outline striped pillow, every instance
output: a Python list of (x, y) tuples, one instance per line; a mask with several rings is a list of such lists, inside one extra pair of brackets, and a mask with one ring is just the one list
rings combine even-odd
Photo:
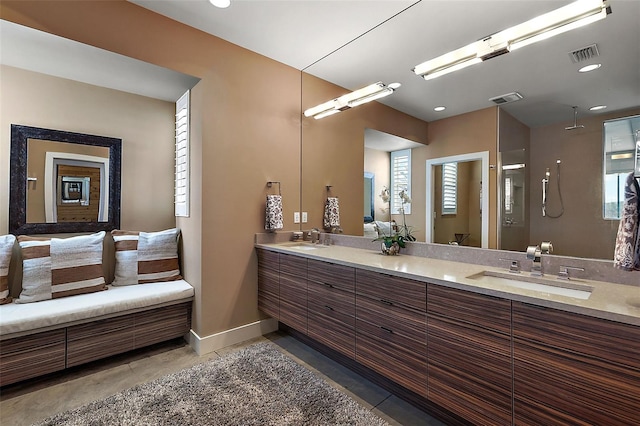
[(18, 236), (18, 241), (22, 251), (23, 269), (22, 291), (15, 303), (28, 303), (105, 290), (107, 289), (103, 275), (102, 262), (103, 243), (105, 231), (89, 235), (66, 238), (54, 238), (23, 236)]
[(11, 260), (13, 247), (16, 239), (15, 236), (9, 234), (0, 236), (0, 304), (10, 303), (12, 299), (9, 295), (9, 283), (8, 278), (10, 262)]
[(118, 286), (158, 282), (172, 281), (181, 279), (178, 257), (178, 239), (180, 232), (178, 228), (149, 233), (117, 230), (112, 231), (115, 245), (115, 277), (112, 285)]

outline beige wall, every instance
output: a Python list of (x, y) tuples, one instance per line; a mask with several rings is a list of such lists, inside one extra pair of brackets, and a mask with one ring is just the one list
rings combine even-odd
[[(122, 139), (121, 202), (121, 228), (126, 229), (150, 231), (164, 229), (175, 226), (173, 211), (173, 127), (175, 104), (158, 100), (6, 66), (2, 66), (0, 76), (0, 111), (0, 177), (0, 198), (3, 206), (8, 206), (10, 158), (10, 124), (16, 124), (118, 138)], [(8, 207), (0, 208), (0, 234), (8, 232)], [(37, 184), (43, 184), (42, 178)]]
[[(420, 143), (427, 143), (427, 123), (376, 102), (371, 102), (335, 115), (318, 120), (311, 118), (304, 118), (302, 124), (302, 210), (308, 211), (309, 223), (301, 225), (303, 229), (322, 228), (323, 210), (327, 194), (325, 185), (332, 185), (331, 195), (340, 197), (340, 207), (341, 225), (346, 235), (362, 235), (363, 229), (362, 207), (364, 156), (364, 130), (368, 128), (391, 134)], [(344, 94), (345, 89), (310, 75), (302, 73), (303, 82), (302, 105), (303, 110)]]
[[(257, 321), (261, 318), (257, 308), (257, 262), (253, 248), (254, 234), (264, 230), (264, 202), (267, 192), (266, 181), (281, 180), (286, 230), (298, 229), (292, 222), (293, 212), (300, 205), (300, 72), (294, 69), (125, 1), (64, 1), (36, 2), (3, 0), (0, 6), (2, 18), (201, 78), (194, 96), (198, 111), (192, 122), (197, 137), (192, 159), (198, 153), (191, 173), (195, 183), (192, 194), (192, 216), (176, 221), (182, 229), (185, 276), (197, 291), (193, 330), (202, 337)], [(132, 191), (139, 198), (123, 197), (123, 216), (128, 218), (127, 227), (141, 228), (163, 215), (163, 209), (173, 210), (172, 200), (158, 203), (155, 186), (148, 186), (143, 193)], [(155, 141), (123, 154), (123, 167), (130, 172), (122, 186), (136, 184), (138, 179), (161, 182), (169, 178), (173, 187), (172, 165), (153, 164), (152, 170), (134, 168), (140, 160), (156, 152)], [(139, 108), (138, 114), (130, 116), (133, 129), (145, 110)], [(147, 206), (146, 214), (136, 214), (137, 206)], [(1, 161), (5, 167), (8, 160), (3, 148)], [(101, 127), (93, 132), (112, 136)], [(167, 135), (173, 136), (173, 123)], [(362, 181), (362, 163), (358, 175)]]
[[(380, 195), (384, 187), (390, 188), (390, 156), (389, 152), (369, 148), (365, 148), (364, 159), (364, 171), (374, 173), (375, 177), (374, 200), (374, 219), (377, 221), (389, 221), (389, 207), (388, 203), (383, 202)], [(358, 235), (362, 235), (362, 230)]]
[[(579, 119), (579, 124), (583, 124), (586, 128), (567, 131), (565, 127), (573, 125), (572, 121), (531, 129), (531, 181), (536, 184), (531, 185), (530, 196), (531, 238), (532, 244), (538, 244), (543, 241), (552, 241), (555, 254), (604, 259), (612, 259), (619, 220), (603, 220), (602, 191), (603, 165), (603, 121), (611, 119), (640, 114), (640, 108), (615, 113), (601, 114), (595, 117)], [(548, 213), (556, 215), (560, 212), (560, 206), (557, 189), (556, 162), (559, 158), (562, 162), (560, 167), (562, 196), (564, 203), (564, 214), (559, 218), (542, 217), (541, 210), (542, 187), (540, 183), (547, 167), (551, 170), (547, 209)]]

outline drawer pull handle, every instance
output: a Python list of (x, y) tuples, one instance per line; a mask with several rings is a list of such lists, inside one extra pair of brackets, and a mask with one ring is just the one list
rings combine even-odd
[(392, 306), (393, 304), (393, 302), (383, 299), (380, 299), (380, 302), (387, 305)]
[(380, 330), (381, 329), (386, 332), (388, 333), (392, 333), (394, 332), (390, 329), (382, 326), (380, 326)]
[(325, 305), (325, 308), (331, 311), (334, 311), (334, 308), (330, 307), (332, 306)]

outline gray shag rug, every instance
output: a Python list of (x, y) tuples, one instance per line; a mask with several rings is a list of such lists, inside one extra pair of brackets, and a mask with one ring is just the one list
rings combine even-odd
[(296, 425), (355, 425), (371, 426), (388, 424), (354, 401), (308, 370), (283, 354), (270, 343), (257, 343), (241, 350), (121, 392), (103, 400), (93, 402), (77, 409), (58, 414), (45, 420), (37, 425), (146, 425)]

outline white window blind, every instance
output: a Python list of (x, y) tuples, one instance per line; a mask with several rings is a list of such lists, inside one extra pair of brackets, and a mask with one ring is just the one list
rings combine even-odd
[(453, 162), (451, 163), (444, 163), (442, 166), (442, 215), (451, 214), (457, 214), (457, 163)]
[[(391, 210), (392, 214), (401, 214), (402, 200), (399, 195), (400, 191), (404, 190), (409, 194), (411, 194), (411, 150), (407, 148), (406, 150), (394, 151), (390, 153), (391, 165), (391, 176), (390, 180), (391, 194)], [(407, 202), (404, 206), (404, 214), (411, 214), (411, 204)]]
[(187, 91), (176, 103), (175, 138), (175, 181), (174, 194), (175, 216), (185, 217), (189, 217), (189, 92)]

